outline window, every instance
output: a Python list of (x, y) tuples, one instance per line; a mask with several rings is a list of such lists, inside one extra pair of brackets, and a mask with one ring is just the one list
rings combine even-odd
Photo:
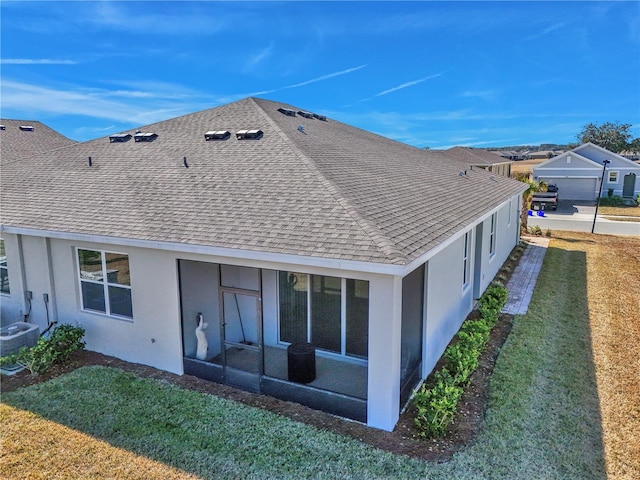
[(465, 289), (469, 286), (470, 280), (470, 260), (471, 236), (470, 232), (466, 232), (464, 236), (463, 261), (463, 289)]
[(84, 310), (104, 313), (108, 315), (127, 318), (133, 318), (132, 309), (129, 260), (127, 254), (80, 249), (77, 250), (82, 306)]
[(490, 239), (489, 240), (489, 253), (491, 257), (495, 254), (496, 240), (496, 221), (497, 213), (493, 213), (491, 217)]
[(9, 294), (10, 292), (9, 279), (8, 274), (7, 259), (5, 249), (4, 240), (0, 238), (0, 293)]
[(369, 281), (280, 271), (279, 276), (280, 341), (292, 343), (308, 341), (320, 349), (343, 355), (367, 358), (368, 335)]
[(618, 171), (609, 171), (608, 174), (608, 183), (618, 183)]

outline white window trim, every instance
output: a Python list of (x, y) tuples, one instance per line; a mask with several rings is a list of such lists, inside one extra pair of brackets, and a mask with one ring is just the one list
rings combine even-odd
[[(619, 171), (615, 170), (609, 170), (607, 173), (607, 183), (612, 184), (618, 184), (619, 182), (620, 176)], [(613, 182), (611, 179), (611, 175), (614, 174), (615, 174), (615, 179)]]
[[(105, 256), (107, 253), (119, 255), (126, 255), (129, 259), (129, 254), (121, 252), (110, 251), (99, 249), (95, 249), (88, 247), (75, 247), (75, 257), (77, 264), (77, 276), (81, 310), (85, 312), (125, 321), (133, 321), (133, 313), (131, 317), (111, 313), (110, 307), (108, 287), (111, 286), (132, 290), (132, 286), (112, 283), (108, 282)], [(81, 274), (78, 250), (94, 251), (100, 252), (101, 256), (102, 277), (104, 281), (98, 281), (87, 279), (82, 279)], [(82, 282), (93, 283), (91, 284), (102, 285), (105, 303), (105, 311), (95, 310), (89, 309), (84, 307), (84, 301), (82, 293)], [(133, 303), (133, 298), (131, 294), (132, 300)]]
[[(9, 273), (8, 262), (6, 258), (6, 244), (4, 245), (5, 255), (5, 259), (6, 265), (0, 267), (0, 270), (5, 270), (6, 274), (6, 277), (9, 283), (9, 291), (7, 292), (2, 291), (0, 294), (1, 296), (10, 297), (11, 295), (11, 282), (9, 277)], [(0, 238), (0, 241), (4, 242), (4, 239)]]
[(462, 289), (464, 293), (470, 288), (471, 282), (470, 280), (471, 272), (470, 266), (471, 262), (470, 256), (471, 248), (471, 231), (469, 231), (464, 234), (463, 241), (463, 282)]
[(491, 222), (489, 240), (489, 255), (491, 259), (496, 253), (496, 233), (497, 215), (497, 211), (490, 216)]

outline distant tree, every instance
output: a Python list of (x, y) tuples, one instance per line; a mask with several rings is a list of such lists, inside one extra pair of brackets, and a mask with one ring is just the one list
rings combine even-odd
[(633, 151), (640, 151), (640, 137), (638, 137), (631, 141), (629, 145), (629, 149)]
[(600, 125), (590, 123), (584, 126), (582, 130), (577, 136), (578, 140), (582, 143), (590, 142), (595, 144), (615, 153), (617, 153), (629, 148), (629, 141), (632, 136), (629, 130), (632, 124), (626, 124), (606, 122)]
[(423, 146), (423, 149), (428, 150), (430, 150), (430, 147), (429, 146), (425, 146), (424, 148)]

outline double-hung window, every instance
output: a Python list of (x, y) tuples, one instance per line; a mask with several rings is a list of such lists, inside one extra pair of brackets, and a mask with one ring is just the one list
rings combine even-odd
[(133, 318), (132, 307), (129, 261), (128, 255), (119, 253), (77, 248), (77, 252), (79, 271), (79, 276), (82, 304), (84, 310), (103, 313), (115, 317)]
[(4, 241), (3, 239), (0, 239), (0, 293), (9, 294), (10, 290), (8, 272), (7, 260)]
[(291, 343), (300, 342), (310, 342), (320, 349), (345, 356), (367, 358), (369, 303), (369, 281), (281, 271), (279, 278), (280, 341)]
[(609, 171), (608, 174), (608, 183), (618, 183), (618, 171)]

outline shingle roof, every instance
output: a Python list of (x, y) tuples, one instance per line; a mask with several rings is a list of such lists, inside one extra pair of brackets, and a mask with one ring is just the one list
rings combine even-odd
[[(2, 168), (2, 224), (8, 226), (118, 237), (391, 264), (406, 265), (524, 188), (520, 182), (474, 170), (460, 177), (460, 165), (445, 161), (442, 157), (336, 121), (287, 116), (277, 110), (282, 107), (299, 111), (296, 107), (261, 99), (249, 98), (234, 103), (153, 124), (139, 130), (159, 135), (153, 142), (111, 142), (105, 137), (15, 162)], [(262, 129), (263, 137), (258, 140), (235, 140), (235, 132), (242, 129)], [(205, 131), (229, 130), (231, 139), (204, 141)]]
[(509, 163), (503, 157), (495, 153), (482, 149), (467, 147), (462, 147), (458, 146), (443, 151), (443, 153), (451, 158), (466, 162), (470, 165), (491, 165), (505, 163)]
[[(38, 121), (9, 119), (0, 119), (0, 125), (4, 125), (4, 129), (0, 130), (0, 157), (3, 164), (18, 159), (33, 155), (38, 153), (71, 145), (77, 143)], [(32, 130), (26, 129), (21, 129), (21, 127), (32, 127)]]

